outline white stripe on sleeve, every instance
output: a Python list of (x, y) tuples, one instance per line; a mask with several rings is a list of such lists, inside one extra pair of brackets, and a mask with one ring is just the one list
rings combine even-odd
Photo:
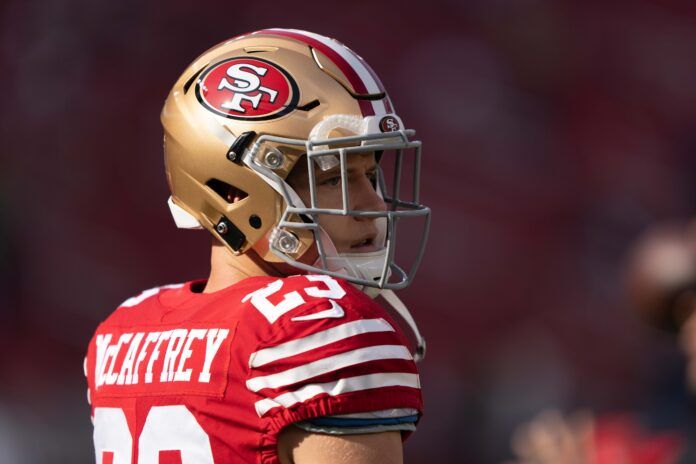
[(249, 359), (249, 367), (254, 368), (259, 367), (277, 360), (289, 357), (315, 349), (356, 335), (375, 332), (394, 332), (394, 328), (385, 320), (380, 318), (378, 319), (370, 319), (358, 320), (339, 325), (295, 340), (290, 341), (271, 347), (262, 349), (253, 353)]
[(392, 359), (412, 360), (412, 356), (404, 345), (377, 345), (357, 349), (324, 358), (274, 374), (255, 377), (247, 380), (246, 385), (250, 391), (256, 392), (265, 388), (277, 388), (292, 384), (349, 366), (370, 361)]
[(346, 378), (332, 382), (307, 385), (295, 391), (282, 394), (272, 399), (267, 398), (256, 402), (255, 407), (257, 414), (261, 417), (274, 407), (288, 407), (300, 402), (306, 401), (320, 394), (324, 393), (334, 396), (350, 392), (386, 387), (401, 386), (420, 389), (419, 375), (408, 373), (378, 373)]

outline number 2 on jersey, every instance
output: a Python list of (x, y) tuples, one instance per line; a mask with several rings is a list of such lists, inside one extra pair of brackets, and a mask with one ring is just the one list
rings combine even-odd
[[(244, 302), (251, 300), (252, 305), (271, 323), (273, 323), (284, 314), (302, 305), (305, 301), (301, 294), (297, 291), (292, 291), (283, 295), (283, 299), (277, 304), (271, 303), (268, 298), (279, 291), (283, 285), (283, 280), (279, 279), (258, 290), (247, 295), (241, 300)], [(323, 289), (316, 286), (312, 286), (302, 289), (307, 296), (315, 298), (325, 298), (336, 300), (343, 298), (346, 293), (337, 281), (331, 277), (326, 275), (306, 275), (305, 278), (311, 282), (322, 282), (327, 288)]]

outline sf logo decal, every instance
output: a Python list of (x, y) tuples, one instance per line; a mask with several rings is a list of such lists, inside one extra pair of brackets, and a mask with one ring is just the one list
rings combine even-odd
[(224, 117), (242, 120), (266, 120), (282, 116), (293, 110), (300, 98), (296, 83), (287, 71), (268, 61), (257, 58), (233, 58), (215, 64), (203, 73), (196, 84), (196, 96), (200, 103), (209, 110)]
[(381, 132), (394, 132), (400, 130), (400, 126), (399, 122), (395, 117), (391, 116), (384, 116), (380, 121), (379, 125)]
[(241, 63), (232, 65), (228, 68), (226, 74), (232, 80), (232, 84), (225, 76), (221, 80), (217, 90), (227, 89), (233, 92), (233, 96), (229, 101), (222, 103), (221, 108), (230, 109), (244, 114), (246, 110), (241, 104), (242, 100), (251, 101), (253, 109), (257, 109), (264, 92), (269, 98), (269, 102), (273, 103), (278, 95), (278, 91), (262, 86), (260, 76), (264, 76), (268, 73), (268, 68), (260, 67), (249, 64)]

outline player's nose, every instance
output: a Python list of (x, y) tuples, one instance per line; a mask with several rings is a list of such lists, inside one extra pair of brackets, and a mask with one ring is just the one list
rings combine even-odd
[[(353, 208), (360, 211), (387, 211), (387, 206), (383, 199), (375, 189), (371, 181), (364, 175), (355, 189), (355, 201)], [(363, 217), (358, 219), (367, 220), (371, 220), (375, 218)]]

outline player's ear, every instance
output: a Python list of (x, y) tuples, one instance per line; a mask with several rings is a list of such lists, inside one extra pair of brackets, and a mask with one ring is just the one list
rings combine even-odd
[(247, 193), (235, 187), (231, 187), (227, 194), (226, 199), (228, 202), (233, 203), (237, 202), (247, 197), (248, 195)]

